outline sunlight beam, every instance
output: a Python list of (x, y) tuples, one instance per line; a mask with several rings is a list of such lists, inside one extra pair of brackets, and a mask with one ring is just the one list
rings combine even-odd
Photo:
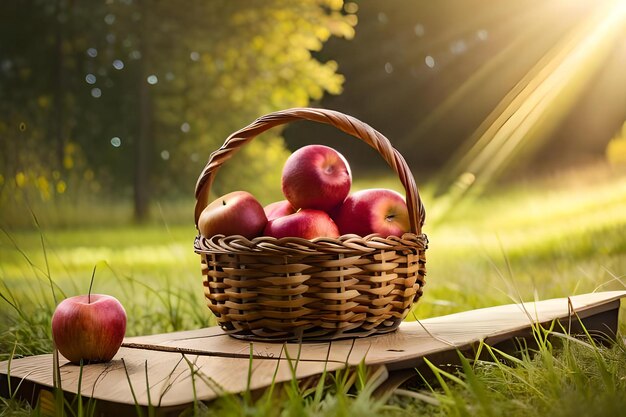
[(541, 62), (543, 66), (514, 99), (493, 121), (465, 154), (453, 157), (456, 180), (447, 193), (435, 202), (438, 207), (435, 212), (441, 217), (461, 199), (468, 200), (470, 191), (473, 196), (479, 193), (510, 163), (523, 152), (528, 152), (545, 140), (572, 107), (588, 82), (605, 61), (623, 30), (626, 20), (626, 2), (618, 0), (608, 3), (607, 6), (576, 27), (568, 37), (550, 53), (551, 59), (547, 62)]

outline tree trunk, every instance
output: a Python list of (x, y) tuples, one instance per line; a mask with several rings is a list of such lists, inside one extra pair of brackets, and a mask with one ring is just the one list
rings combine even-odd
[(54, 103), (53, 120), (52, 124), (53, 128), (56, 148), (55, 153), (56, 162), (59, 167), (63, 167), (65, 140), (63, 135), (64, 111), (64, 102), (63, 98), (64, 90), (64, 73), (63, 28), (64, 24), (61, 20), (61, 16), (64, 12), (63, 0), (57, 0), (55, 14), (55, 53), (56, 57), (54, 71), (54, 79), (53, 83), (54, 87)]
[(150, 88), (146, 80), (149, 60), (149, 53), (147, 43), (147, 21), (147, 13), (143, 4), (139, 2), (139, 7), (141, 11), (140, 34), (139, 44), (142, 51), (142, 57), (140, 61), (140, 66), (138, 87), (139, 109), (139, 131), (135, 141), (134, 166), (134, 217), (135, 221), (140, 222), (146, 221), (149, 215), (150, 191), (150, 163), (153, 117), (152, 112), (152, 106)]
[(134, 161), (134, 217), (136, 221), (141, 222), (147, 220), (149, 213), (150, 188), (149, 181), (149, 173), (150, 169), (149, 165), (150, 141), (152, 121), (151, 102), (149, 87), (143, 78), (139, 85), (139, 118), (139, 133), (136, 139)]

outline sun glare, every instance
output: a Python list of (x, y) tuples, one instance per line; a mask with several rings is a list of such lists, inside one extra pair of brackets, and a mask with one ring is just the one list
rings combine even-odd
[[(623, 41), (624, 29), (626, 25), (626, 1), (618, 0), (603, 2), (595, 12), (577, 25), (535, 65), (527, 75), (499, 104), (451, 160), (446, 172), (448, 189), (436, 202), (438, 208), (434, 212), (444, 215), (462, 197), (466, 199), (478, 193), (516, 159), (538, 147), (551, 133), (576, 102), (589, 81), (607, 59), (617, 42)], [(472, 176), (473, 181), (467, 181), (468, 175)]]

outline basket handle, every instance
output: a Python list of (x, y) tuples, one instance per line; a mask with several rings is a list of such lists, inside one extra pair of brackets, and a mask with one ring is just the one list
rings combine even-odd
[(196, 227), (201, 212), (208, 204), (209, 191), (220, 166), (234, 155), (239, 148), (253, 139), (259, 134), (275, 126), (299, 120), (308, 120), (331, 125), (348, 134), (362, 140), (375, 149), (396, 173), (405, 189), (411, 231), (416, 234), (420, 234), (425, 218), (425, 212), (414, 178), (403, 157), (391, 144), (386, 137), (368, 125), (355, 118), (336, 111), (317, 108), (294, 108), (271, 113), (258, 118), (251, 124), (231, 134), (220, 148), (212, 152), (206, 165), (197, 181), (195, 193), (196, 197), (195, 216)]

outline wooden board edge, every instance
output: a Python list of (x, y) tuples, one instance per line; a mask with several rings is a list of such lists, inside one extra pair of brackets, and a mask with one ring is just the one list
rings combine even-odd
[[(543, 327), (557, 320), (564, 328), (579, 331), (583, 328), (575, 326), (583, 324), (589, 332), (599, 337), (607, 334), (611, 337), (617, 336), (618, 318), (621, 300), (626, 294), (622, 293), (609, 299), (610, 301), (601, 301), (580, 307), (575, 312), (578, 318), (569, 314), (563, 317), (541, 323)], [(477, 340), (436, 353), (426, 355), (414, 360), (405, 360), (385, 363), (390, 376), (387, 380), (394, 378), (407, 379), (406, 371), (412, 369), (427, 374), (429, 370), (422, 358), (426, 358), (434, 364), (459, 364), (458, 351), (470, 357), (476, 350), (477, 344), (481, 340)], [(36, 405), (42, 390), (50, 392), (53, 388), (18, 377), (11, 377), (11, 387), (17, 387), (21, 380), (20, 393), (19, 397), (28, 400), (31, 404)], [(488, 344), (494, 346), (501, 346), (504, 351), (512, 348), (501, 344), (513, 340), (523, 338), (528, 340), (532, 335), (532, 327), (530, 323), (523, 329), (519, 329), (517, 332), (491, 335), (483, 341)], [(126, 409), (131, 416), (136, 414), (134, 405), (113, 403), (103, 400), (97, 400), (99, 409), (116, 410), (115, 414), (123, 416), (122, 408)], [(181, 411), (191, 405), (187, 403), (160, 408), (157, 415), (167, 415)], [(8, 398), (8, 375), (0, 372), (0, 393), (3, 397)], [(65, 393), (72, 398), (77, 395), (72, 393)], [(398, 372), (405, 372), (402, 376), (398, 377)], [(149, 407), (142, 407), (145, 413)], [(370, 366), (376, 366), (382, 364), (373, 364)], [(390, 386), (397, 382), (392, 382)], [(84, 397), (87, 401), (89, 397)]]
[[(443, 351), (425, 355), (419, 358), (390, 362), (386, 364), (391, 373), (408, 369), (421, 369), (425, 371), (423, 358), (427, 358), (432, 364), (459, 364), (458, 352), (465, 354), (475, 353), (478, 346), (481, 342), (505, 351), (517, 348), (515, 344), (505, 345), (509, 342), (513, 343), (517, 339), (524, 339), (531, 342), (533, 330), (530, 323), (527, 327), (503, 334), (493, 335), (481, 340), (478, 339)], [(571, 315), (546, 321), (537, 324), (545, 328), (549, 327), (553, 322), (559, 322), (564, 328), (568, 328), (575, 334), (582, 334), (583, 325), (591, 336), (602, 342), (608, 342), (615, 341), (618, 333), (618, 319), (620, 307), (620, 297), (604, 305), (593, 306), (577, 312), (581, 320), (570, 321)]]

